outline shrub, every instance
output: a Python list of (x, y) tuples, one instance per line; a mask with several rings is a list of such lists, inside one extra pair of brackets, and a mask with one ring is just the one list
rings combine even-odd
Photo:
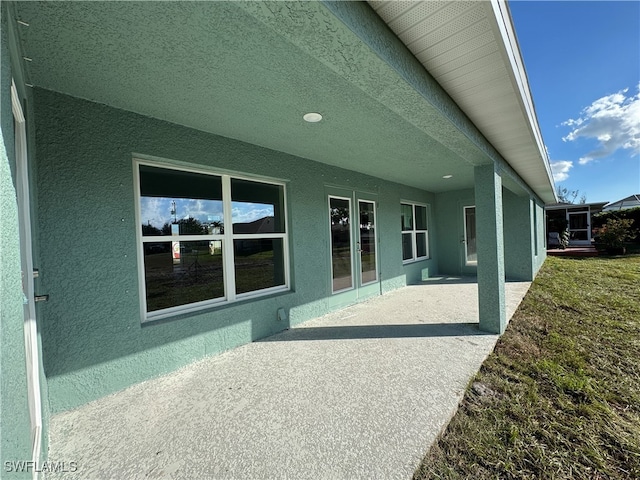
[[(632, 220), (636, 226), (640, 224), (640, 207), (636, 207), (636, 208), (614, 211), (601, 212), (593, 216), (592, 227), (597, 231), (601, 229), (610, 219), (625, 219)], [(640, 230), (636, 230), (634, 237), (628, 240), (640, 243)]]
[(634, 238), (637, 232), (631, 229), (631, 225), (635, 222), (631, 219), (623, 219), (611, 218), (606, 221), (604, 226), (599, 229), (596, 241), (604, 244), (609, 249), (618, 249), (623, 247), (625, 242)]

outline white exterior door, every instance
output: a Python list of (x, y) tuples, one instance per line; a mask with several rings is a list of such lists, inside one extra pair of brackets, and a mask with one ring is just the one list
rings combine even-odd
[[(33, 266), (31, 228), (28, 163), (25, 119), (18, 94), (14, 83), (12, 81), (12, 107), (14, 122), (16, 165), (17, 180), (16, 184), (20, 229), (22, 279), (24, 298), (24, 332), (28, 397), (31, 425), (32, 461), (36, 462), (40, 459), (42, 418), (41, 409), (39, 355), (35, 304), (34, 281), (35, 272)], [(37, 469), (33, 469), (33, 477), (37, 478)]]
[(336, 305), (348, 304), (379, 293), (380, 282), (378, 263), (378, 237), (375, 199), (371, 196), (354, 191), (345, 191), (344, 194), (328, 194), (331, 260), (331, 292), (333, 296), (332, 303)]

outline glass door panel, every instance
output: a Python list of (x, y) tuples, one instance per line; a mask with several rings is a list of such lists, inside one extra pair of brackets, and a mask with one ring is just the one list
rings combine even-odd
[(465, 247), (465, 261), (466, 265), (475, 264), (477, 263), (476, 234), (476, 228), (475, 207), (464, 207), (464, 220), (465, 222), (464, 227), (465, 235), (464, 239)]
[(376, 226), (375, 211), (375, 206), (374, 202), (359, 200), (360, 227), (359, 238), (360, 266), (361, 276), (360, 283), (363, 285), (377, 281), (377, 267), (376, 234), (375, 230)]
[(332, 292), (337, 292), (353, 288), (353, 273), (351, 241), (351, 201), (349, 198), (329, 197), (329, 212), (330, 216), (332, 268)]
[(570, 241), (574, 241), (586, 243), (590, 242), (589, 231), (589, 212), (583, 212), (575, 213), (569, 212), (569, 225)]

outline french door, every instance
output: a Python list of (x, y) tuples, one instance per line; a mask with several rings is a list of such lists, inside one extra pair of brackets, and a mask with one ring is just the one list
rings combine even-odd
[(377, 233), (376, 202), (369, 196), (365, 197), (357, 192), (352, 192), (346, 195), (334, 194), (328, 195), (329, 224), (330, 232), (331, 280), (331, 291), (333, 295), (342, 294), (343, 300), (347, 303), (356, 299), (370, 296), (379, 292), (378, 248)]

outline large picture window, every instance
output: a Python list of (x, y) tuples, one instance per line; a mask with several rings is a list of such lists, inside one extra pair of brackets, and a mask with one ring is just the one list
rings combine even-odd
[(149, 320), (229, 302), (288, 289), (289, 285), (287, 239), (284, 184), (260, 181), (196, 170), (189, 170), (136, 161), (139, 238), (139, 262), (143, 320)]
[(401, 203), (401, 210), (402, 248), (403, 262), (406, 263), (425, 259), (429, 257), (428, 227), (428, 206), (411, 203)]

